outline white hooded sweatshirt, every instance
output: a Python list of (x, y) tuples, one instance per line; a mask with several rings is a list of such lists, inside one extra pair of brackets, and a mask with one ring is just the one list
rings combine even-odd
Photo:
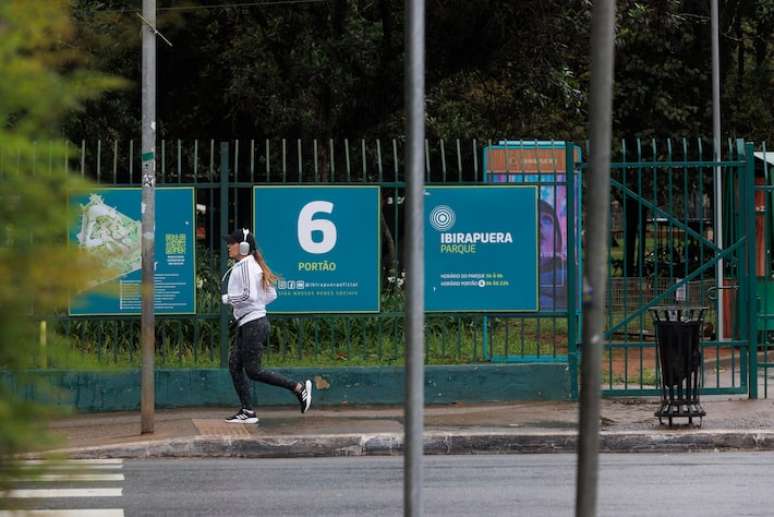
[(235, 264), (230, 271), (227, 290), (222, 296), (223, 303), (232, 305), (234, 317), (237, 321), (239, 326), (266, 316), (266, 306), (277, 298), (277, 292), (273, 285), (264, 290), (263, 283), (263, 271), (256, 261), (252, 256), (248, 256)]

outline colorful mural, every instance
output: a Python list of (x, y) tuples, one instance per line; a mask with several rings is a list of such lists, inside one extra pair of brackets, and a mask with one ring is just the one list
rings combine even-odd
[[(496, 145), (485, 147), (484, 152), (485, 178), (488, 183), (510, 183), (539, 185), (539, 242), (540, 311), (561, 311), (567, 308), (567, 273), (568, 217), (566, 161), (565, 142), (521, 141), (503, 141)], [(580, 185), (579, 172), (576, 177), (576, 207), (580, 207)], [(580, 162), (580, 151), (576, 148), (574, 163)]]

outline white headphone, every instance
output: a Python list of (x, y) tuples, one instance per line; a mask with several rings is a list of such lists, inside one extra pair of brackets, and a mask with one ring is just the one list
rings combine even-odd
[(239, 251), (240, 255), (245, 256), (249, 255), (250, 251), (250, 245), (247, 240), (249, 233), (249, 229), (242, 229), (243, 233), (243, 241), (239, 243)]

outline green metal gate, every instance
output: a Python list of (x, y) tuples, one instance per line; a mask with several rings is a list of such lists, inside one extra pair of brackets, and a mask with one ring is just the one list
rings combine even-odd
[[(704, 394), (748, 394), (757, 398), (756, 368), (756, 318), (755, 231), (753, 146), (742, 141), (729, 142), (722, 151), (720, 161), (714, 161), (711, 143), (701, 140), (636, 141), (634, 148), (621, 144), (618, 156), (611, 165), (612, 202), (610, 223), (609, 262), (610, 271), (607, 300), (606, 342), (602, 365), (604, 394), (610, 396), (659, 395), (660, 372), (649, 308), (654, 306), (680, 303), (707, 306), (708, 310), (702, 332), (703, 365), (701, 378)], [(722, 179), (723, 248), (716, 247), (714, 215), (716, 210), (713, 187), (716, 167)], [(719, 306), (724, 314), (722, 335), (719, 334)], [(718, 267), (722, 260), (723, 284), (718, 286)]]

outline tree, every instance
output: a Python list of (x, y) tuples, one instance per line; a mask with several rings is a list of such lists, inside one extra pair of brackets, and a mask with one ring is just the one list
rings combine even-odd
[[(333, 0), (326, 2), (179, 10), (207, 4), (199, 0), (188, 0), (167, 11), (168, 2), (160, 2), (159, 25), (175, 46), (160, 45), (158, 118), (161, 138), (231, 138), (348, 139), (400, 137), (404, 129), (403, 82), (404, 78), (403, 1)], [(585, 141), (587, 137), (589, 68), (588, 49), (591, 4), (590, 0), (478, 0), (434, 0), (427, 5), (427, 138), (542, 139)], [(712, 136), (710, 2), (706, 0), (621, 0), (617, 7), (614, 128), (615, 142), (636, 137), (661, 138)], [(720, 0), (721, 100), (724, 137), (774, 142), (774, 79), (773, 54), (774, 0)], [(78, 48), (92, 57), (99, 68), (136, 78), (140, 44), (135, 0), (77, 0)], [(65, 134), (75, 141), (138, 138), (139, 84), (132, 87), (88, 103), (85, 111), (68, 121)], [(626, 275), (640, 268), (646, 250), (636, 250), (637, 235), (645, 235), (636, 201), (619, 199), (627, 208)], [(326, 182), (327, 148), (320, 146), (321, 179)], [(641, 191), (652, 192), (655, 188), (646, 174)]]
[[(7, 0), (0, 3), (0, 105), (0, 219), (3, 223), (0, 229), (0, 369), (12, 372), (18, 382), (26, 369), (37, 365), (43, 352), (38, 345), (38, 319), (66, 305), (69, 293), (82, 287), (90, 271), (100, 266), (66, 245), (68, 194), (86, 187), (85, 182), (67, 172), (68, 144), (58, 138), (61, 118), (105, 89), (119, 87), (120, 81), (86, 69), (68, 43), (72, 35), (68, 1), (30, 2), (26, 0)], [(14, 472), (8, 469), (14, 454), (43, 445), (45, 408), (18, 399), (7, 382), (0, 382), (0, 492)], [(34, 165), (41, 154), (47, 155), (45, 171)]]
[[(329, 2), (178, 10), (201, 2), (190, 0), (169, 11), (161, 1), (158, 24), (175, 46), (159, 45), (159, 121), (161, 138), (350, 138), (399, 136), (403, 131), (403, 2), (335, 0)], [(427, 89), (428, 137), (529, 138), (586, 140), (590, 3), (585, 0), (478, 1), (436, 0), (427, 5)], [(615, 128), (616, 136), (711, 135), (711, 90), (709, 2), (702, 0), (622, 1), (617, 26)], [(774, 0), (721, 0), (724, 133), (759, 141), (774, 138), (774, 116), (766, 102), (772, 96), (771, 33)], [(140, 43), (135, 0), (77, 0), (78, 47), (93, 58), (99, 69), (115, 71), (124, 77), (137, 77)], [(132, 89), (112, 94), (90, 104), (82, 115), (69, 121), (66, 133), (75, 140), (136, 137), (139, 84)]]

